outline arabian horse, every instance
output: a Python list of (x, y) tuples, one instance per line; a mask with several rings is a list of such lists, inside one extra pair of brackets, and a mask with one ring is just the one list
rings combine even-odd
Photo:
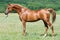
[[(42, 20), (43, 21), (46, 28), (46, 30), (44, 34), (44, 38), (47, 34), (48, 29), (48, 25), (51, 29), (52, 31), (52, 36), (54, 36), (54, 29), (52, 23), (55, 21), (56, 17), (56, 11), (55, 13), (54, 9), (50, 8), (48, 8), (37, 10), (31, 10), (27, 8), (22, 6), (23, 5), (15, 4), (9, 4), (8, 3), (7, 8), (5, 12), (5, 15), (8, 15), (11, 11), (16, 10), (17, 14), (18, 13), (20, 21), (21, 20), (23, 27), (23, 35), (27, 34), (26, 33), (26, 22), (34, 22), (40, 20)], [(52, 14), (52, 22), (50, 22), (50, 14)]]

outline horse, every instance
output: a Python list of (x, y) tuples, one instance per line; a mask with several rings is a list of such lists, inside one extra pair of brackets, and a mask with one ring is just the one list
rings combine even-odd
[[(5, 15), (8, 15), (11, 11), (16, 10), (17, 14), (18, 13), (20, 21), (21, 19), (23, 30), (23, 35), (26, 35), (26, 22), (35, 22), (39, 20), (42, 20), (45, 26), (46, 30), (44, 34), (44, 38), (47, 34), (48, 29), (48, 25), (51, 29), (52, 31), (52, 36), (54, 36), (54, 29), (52, 24), (55, 20), (56, 18), (56, 13), (54, 9), (50, 8), (41, 9), (37, 10), (32, 10), (25, 7), (19, 4), (8, 4), (5, 12)], [(50, 20), (50, 14), (52, 14), (52, 22)]]

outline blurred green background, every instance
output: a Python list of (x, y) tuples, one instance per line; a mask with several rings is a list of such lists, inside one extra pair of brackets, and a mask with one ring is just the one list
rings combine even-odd
[(0, 0), (0, 13), (3, 13), (5, 11), (6, 7), (8, 4), (8, 3), (12, 3), (13, 5), (13, 3), (22, 5), (23, 6), (33, 10), (36, 10), (44, 8), (52, 8), (56, 10), (57, 11), (59, 11), (60, 9), (60, 0)]

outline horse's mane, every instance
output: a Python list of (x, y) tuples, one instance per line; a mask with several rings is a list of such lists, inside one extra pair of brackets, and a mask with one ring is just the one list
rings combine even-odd
[(15, 4), (13, 5), (17, 5), (26, 9), (29, 9), (19, 4)]

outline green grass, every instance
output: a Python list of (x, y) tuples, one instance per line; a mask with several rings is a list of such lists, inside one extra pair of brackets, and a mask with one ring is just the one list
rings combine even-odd
[(60, 14), (60, 11), (56, 11), (56, 14)]
[[(22, 35), (22, 24), (20, 20), (19, 19), (18, 14), (9, 14), (8, 18), (5, 19), (5, 15), (4, 14), (0, 14), (0, 40), (53, 40), (51, 35), (51, 31), (50, 28), (49, 28), (47, 37), (45, 38), (44, 39), (42, 34), (45, 32), (45, 28), (43, 22), (41, 20), (36, 22), (27, 22), (26, 28), (27, 27), (26, 29), (27, 35), (25, 36)], [(53, 25), (54, 27), (55, 32), (54, 39), (55, 40), (60, 40), (60, 15), (57, 15), (56, 21), (55, 21)]]

